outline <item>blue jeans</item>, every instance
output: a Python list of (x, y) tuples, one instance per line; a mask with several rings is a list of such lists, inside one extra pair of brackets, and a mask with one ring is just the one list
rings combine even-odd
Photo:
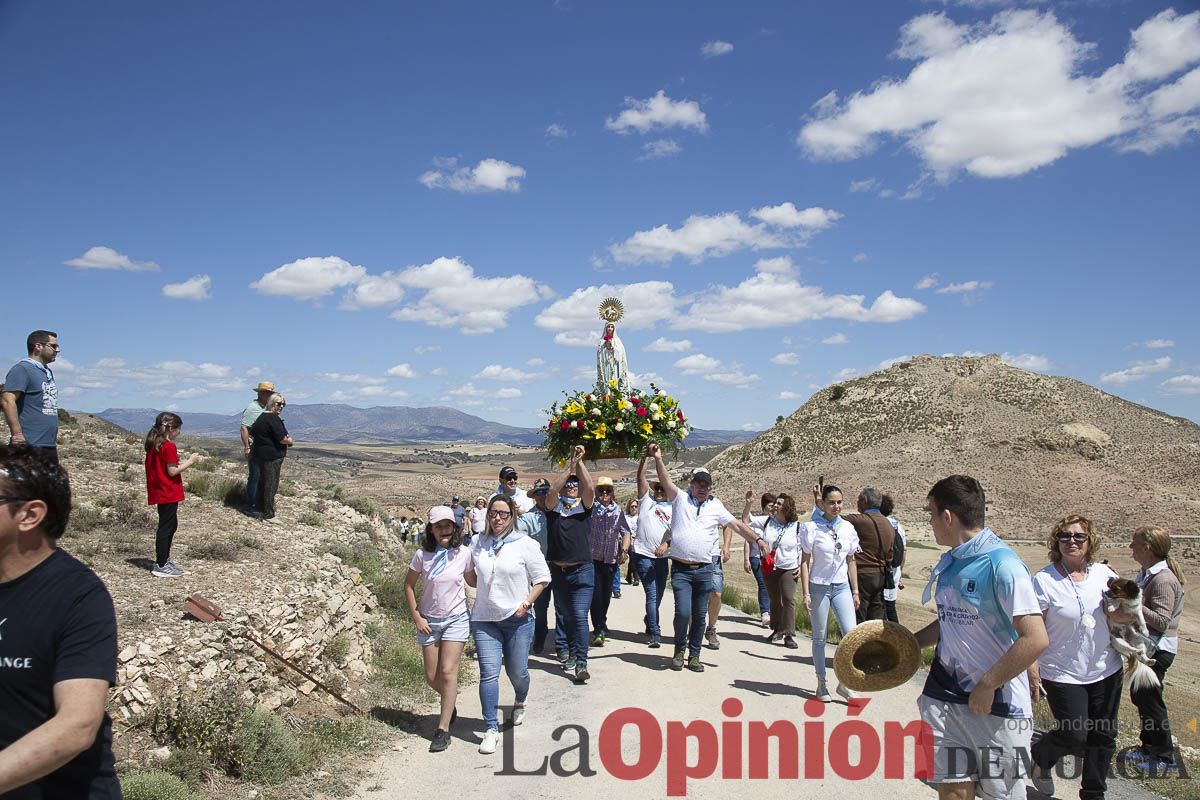
[(612, 567), (611, 592), (614, 593), (619, 594), (621, 590), (621, 570), (619, 564), (613, 564)]
[(699, 657), (705, 631), (708, 604), (711, 588), (713, 568), (711, 563), (692, 568), (681, 568), (678, 562), (671, 562), (671, 581), (675, 604), (674, 629), (674, 647), (676, 652), (687, 648), (689, 657)]
[(754, 575), (758, 588), (758, 602), (760, 609), (760, 614), (769, 614), (771, 609), (769, 596), (761, 569), (761, 557), (755, 556), (750, 556), (749, 560), (751, 567), (752, 574)]
[(540, 594), (535, 602), (534, 610), (535, 614), (535, 625), (533, 639), (533, 648), (535, 652), (539, 653), (543, 650), (548, 633), (548, 616), (552, 593), (551, 586), (546, 586)]
[(522, 619), (513, 615), (498, 622), (472, 621), (471, 626), (475, 641), (480, 672), (479, 694), (486, 729), (498, 731), (499, 680), (502, 663), (514, 690), (516, 703), (523, 703), (528, 695), (530, 680), (528, 666), (529, 650), (533, 634), (534, 622), (532, 615), (526, 614)]
[(574, 567), (565, 568), (551, 563), (551, 586), (556, 615), (556, 646), (558, 650), (567, 650), (570, 656), (576, 659), (576, 664), (586, 664), (588, 655), (589, 639), (588, 615), (591, 605), (595, 580), (593, 565), (590, 561)]
[(612, 585), (614, 580), (619, 581), (621, 575), (617, 564), (610, 564), (600, 561), (593, 561), (594, 577), (594, 586), (590, 606), (592, 628), (595, 635), (608, 635), (607, 616), (613, 593)]
[(633, 553), (631, 557), (634, 568), (645, 591), (645, 600), (646, 613), (644, 619), (647, 629), (654, 641), (660, 640), (661, 634), (659, 611), (665, 592), (669, 568), (669, 559), (665, 557), (659, 558), (652, 558)]
[(852, 593), (849, 583), (827, 585), (810, 582), (813, 662), (817, 678), (824, 682), (826, 673), (825, 649), (829, 614), (831, 603), (843, 637), (855, 627), (856, 619)]
[(246, 498), (245, 513), (251, 514), (257, 511), (259, 503), (259, 486), (261, 478), (260, 471), (260, 463), (255, 459), (251, 458), (248, 462), (248, 474), (246, 488)]

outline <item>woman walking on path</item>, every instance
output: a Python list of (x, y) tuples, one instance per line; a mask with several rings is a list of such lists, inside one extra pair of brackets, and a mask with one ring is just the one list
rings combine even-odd
[(275, 517), (275, 500), (278, 489), (282, 464), (287, 452), (287, 448), (293, 446), (293, 442), (280, 416), (287, 403), (281, 394), (272, 394), (268, 400), (265, 408), (252, 425), (250, 431), (253, 441), (252, 457), (259, 462), (260, 483), (258, 496), (261, 508), (261, 520), (272, 521)]
[(781, 493), (771, 507), (772, 513), (765, 519), (761, 536), (766, 543), (764, 554), (773, 554), (775, 562), (773, 570), (764, 579), (769, 596), (771, 633), (767, 641), (774, 642), (782, 639), (785, 647), (789, 649), (799, 649), (795, 639), (796, 618), (795, 595), (800, 572), (801, 555), (799, 541), (800, 527), (793, 497)]
[[(1142, 568), (1137, 577), (1142, 593), (1143, 612), (1151, 637), (1157, 648), (1152, 656), (1156, 663), (1152, 668), (1159, 680), (1158, 688), (1148, 687), (1131, 692), (1131, 699), (1138, 709), (1141, 722), (1139, 755), (1131, 753), (1127, 762), (1137, 763), (1144, 772), (1160, 775), (1176, 768), (1171, 730), (1164, 695), (1164, 675), (1177, 656), (1179, 622), (1184, 602), (1184, 575), (1178, 564), (1170, 555), (1171, 539), (1165, 530), (1154, 525), (1136, 528), (1130, 544), (1132, 556)], [(1109, 615), (1113, 623), (1126, 624), (1132, 621), (1132, 616), (1119, 611)]]
[(1052, 768), (1064, 755), (1082, 756), (1081, 800), (1098, 800), (1105, 796), (1107, 772), (1114, 752), (1122, 680), (1120, 656), (1111, 648), (1108, 621), (1102, 609), (1102, 599), (1109, 580), (1118, 576), (1105, 565), (1094, 563), (1099, 540), (1089, 519), (1072, 514), (1059, 521), (1052, 530), (1048, 542), (1050, 563), (1032, 578), (1051, 644), (1028, 671), (1031, 694), (1035, 703), (1044, 692), (1056, 723), (1051, 731), (1032, 747), (1034, 787), (1045, 794), (1054, 795)]
[[(449, 728), (457, 716), (458, 672), (463, 651), (470, 633), (470, 613), (467, 608), (465, 583), (476, 580), (471, 550), (463, 545), (463, 537), (456, 524), (452, 508), (443, 505), (433, 507), (428, 514), (428, 524), (420, 541), (421, 546), (413, 556), (405, 582), (405, 593), (411, 615), (418, 632), (417, 639), (422, 651), (427, 684), (441, 696), (439, 721), (429, 749), (433, 753), (444, 751), (450, 744)], [(415, 587), (419, 578), (424, 586), (420, 603), (416, 600)]]
[(467, 583), (476, 585), (477, 593), (471, 617), (480, 671), (479, 693), (486, 730), (478, 751), (485, 754), (494, 753), (499, 743), (499, 678), (502, 666), (514, 688), (515, 698), (511, 721), (514, 726), (523, 723), (530, 684), (528, 662), (534, 629), (534, 616), (531, 612), (538, 597), (550, 581), (550, 573), (538, 543), (516, 527), (518, 509), (512, 497), (498, 493), (488, 502), (488, 529), (476, 541), (471, 551), (476, 581), (467, 576)]
[(184, 500), (184, 489), (181, 474), (200, 460), (198, 452), (192, 454), (180, 464), (174, 440), (181, 430), (182, 418), (172, 412), (162, 412), (157, 416), (153, 426), (147, 433), (145, 441), (145, 468), (148, 504), (157, 506), (158, 520), (155, 547), (155, 566), (151, 571), (155, 577), (180, 577), (185, 573), (170, 558), (172, 542), (178, 527), (178, 505)]
[[(625, 515), (627, 526), (631, 532), (636, 532), (637, 526), (637, 519), (640, 502), (636, 497), (628, 501), (625, 507)], [(635, 568), (634, 562), (631, 556), (627, 566), (625, 579), (627, 584), (634, 586), (639, 585), (640, 579)]]
[(898, 592), (904, 588), (902, 570), (904, 562), (906, 549), (906, 531), (900, 522), (893, 516), (894, 508), (894, 500), (889, 494), (884, 494), (879, 507), (880, 513), (887, 518), (895, 530), (896, 536), (893, 546), (893, 580), (894, 588), (890, 589), (885, 588), (883, 592), (884, 620), (899, 623), (896, 603), (898, 599)]
[[(854, 555), (860, 550), (858, 536), (852, 525), (840, 517), (843, 501), (842, 491), (832, 484), (814, 488), (814, 497), (817, 507), (810, 521), (805, 522), (801, 529), (799, 546), (803, 552), (801, 567), (801, 581), (804, 605), (811, 617), (813, 662), (818, 681), (816, 698), (826, 703), (832, 699), (827, 689), (825, 649), (830, 606), (834, 611), (843, 637), (856, 626), (855, 610), (859, 607), (858, 579)], [(839, 682), (836, 692), (847, 699), (854, 697), (854, 693)]]
[[(758, 589), (758, 600), (762, 627), (770, 627), (771, 601), (761, 568), (762, 554), (756, 543), (745, 542), (743, 547), (744, 559), (743, 567), (745, 572), (754, 575)], [(746, 500), (741, 519), (750, 526), (757, 536), (763, 537), (767, 521), (773, 513), (777, 498), (774, 493), (764, 492), (760, 499), (761, 515), (753, 515), (751, 512), (754, 495), (753, 491), (748, 490), (745, 496)]]

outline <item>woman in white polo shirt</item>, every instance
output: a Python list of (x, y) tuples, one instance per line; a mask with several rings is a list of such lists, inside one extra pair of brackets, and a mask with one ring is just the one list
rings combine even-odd
[[(803, 553), (801, 560), (801, 581), (804, 605), (812, 620), (812, 655), (818, 682), (816, 698), (826, 703), (832, 699), (827, 689), (825, 648), (829, 614), (831, 605), (844, 637), (856, 626), (855, 610), (859, 607), (858, 578), (854, 555), (859, 551), (859, 539), (853, 526), (839, 516), (843, 503), (842, 490), (831, 484), (815, 489), (818, 498), (817, 509), (801, 529), (799, 545)], [(848, 699), (856, 695), (839, 682), (836, 692)]]
[(1087, 800), (1105, 797), (1107, 770), (1114, 754), (1118, 711), (1122, 686), (1121, 659), (1110, 646), (1109, 624), (1102, 608), (1102, 597), (1110, 579), (1118, 576), (1104, 564), (1094, 563), (1098, 539), (1090, 520), (1073, 514), (1060, 520), (1052, 529), (1048, 542), (1050, 563), (1033, 577), (1034, 588), (1043, 615), (1050, 644), (1028, 671), (1031, 694), (1035, 702), (1043, 691), (1056, 721), (1054, 728), (1031, 748), (1035, 766), (1032, 775), (1035, 788), (1050, 796), (1054, 791), (1052, 768), (1065, 754), (1083, 758), (1080, 798)]
[(530, 612), (537, 598), (550, 581), (550, 572), (538, 543), (515, 526), (518, 509), (512, 497), (497, 493), (488, 503), (488, 529), (472, 546), (472, 557), (477, 577), (477, 596), (472, 611), (472, 630), (475, 640), (480, 670), (479, 692), (486, 729), (479, 751), (486, 754), (494, 753), (499, 743), (499, 678), (502, 665), (514, 687), (515, 699), (511, 722), (515, 726), (523, 722), (530, 683), (528, 660), (534, 629), (534, 615)]

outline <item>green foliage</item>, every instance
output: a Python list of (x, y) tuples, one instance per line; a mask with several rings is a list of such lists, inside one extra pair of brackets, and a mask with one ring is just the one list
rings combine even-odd
[(236, 547), (257, 550), (262, 550), (264, 546), (263, 542), (256, 536), (252, 534), (243, 532), (238, 532), (233, 534), (230, 538), (231, 543)]
[(374, 586), (374, 592), (382, 606), (391, 611), (404, 611), (408, 609), (405, 588), (405, 581), (407, 573), (407, 568), (391, 571)]
[(782, 415), (777, 415), (776, 420), (776, 424), (781, 424), (784, 420), (784, 416)]
[(211, 472), (196, 472), (189, 470), (186, 474), (185, 491), (189, 494), (220, 502), (231, 508), (243, 508), (245, 503), (245, 482), (240, 479), (223, 477)]
[(840, 400), (846, 395), (846, 390), (844, 386), (839, 384), (832, 387), (830, 391), (830, 399), (835, 402)]
[(91, 531), (102, 525), (104, 520), (103, 514), (93, 507), (84, 505), (73, 505), (70, 514), (67, 535), (76, 534)]
[(169, 772), (156, 770), (154, 771), (135, 772), (121, 777), (121, 786), (122, 794), (125, 800), (200, 800), (184, 781)]
[(58, 419), (60, 424), (66, 426), (75, 425), (75, 420), (65, 409), (59, 408), (57, 412)]
[(202, 458), (191, 468), (191, 471), (206, 472), (216, 472), (224, 463), (222, 459), (211, 454), (206, 453), (202, 453)]
[(318, 496), (323, 499), (341, 502), (345, 502), (347, 498), (347, 493), (344, 487), (338, 484), (328, 484), (318, 490)]
[(614, 387), (605, 394), (593, 394), (594, 389), (565, 394), (563, 403), (556, 402), (549, 408), (543, 447), (553, 462), (564, 463), (576, 445), (584, 445), (589, 459), (605, 457), (640, 457), (651, 442), (658, 443), (666, 456), (675, 455), (692, 429), (676, 399), (651, 384), (649, 393), (632, 387), (626, 394)]
[(381, 627), (379, 623), (375, 621), (369, 621), (363, 625), (363, 635), (369, 640), (373, 641), (378, 638), (381, 630)]
[(303, 765), (303, 754), (297, 741), (280, 718), (271, 713), (257, 709), (251, 709), (243, 714), (233, 734), (233, 738), (239, 774), (254, 782), (270, 785), (274, 785), (299, 772)]
[(374, 525), (367, 521), (360, 521), (353, 526), (354, 532), (370, 536), (376, 532), (376, 529)]
[(790, 436), (785, 435), (781, 440), (779, 451), (781, 453), (786, 453), (791, 451), (793, 443)]
[(360, 496), (351, 496), (344, 500), (345, 504), (359, 513), (369, 517), (377, 517), (381, 519), (386, 518), (386, 512), (375, 502), (368, 498)]
[(109, 510), (109, 517), (116, 525), (128, 528), (143, 528), (150, 527), (155, 523), (144, 500), (132, 491), (118, 494), (112, 494), (101, 497), (97, 502), (101, 507)]
[(339, 666), (343, 663), (348, 655), (351, 642), (350, 637), (345, 633), (341, 633), (331, 639), (325, 647), (323, 653), (323, 658)]
[(238, 479), (226, 479), (224, 484), (220, 499), (226, 507), (237, 509), (244, 508), (246, 503), (246, 482)]
[(351, 549), (351, 564), (359, 569), (365, 582), (374, 583), (380, 578), (382, 571), (382, 558), (378, 549), (369, 541), (360, 541), (355, 543)]
[(288, 497), (292, 497), (296, 495), (298, 490), (296, 482), (291, 480), (281, 480), (277, 492), (278, 496)]
[(210, 767), (210, 761), (204, 754), (197, 749), (192, 747), (175, 748), (163, 764), (164, 770), (179, 778), (190, 787), (197, 787), (202, 783)]
[(319, 528), (324, 526), (324, 517), (317, 513), (311, 512), (304, 512), (298, 516), (297, 521), (300, 524)]

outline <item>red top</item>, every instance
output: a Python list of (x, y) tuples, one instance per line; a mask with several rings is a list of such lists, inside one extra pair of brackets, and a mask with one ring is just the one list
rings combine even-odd
[(184, 498), (182, 475), (170, 476), (167, 471), (167, 464), (178, 464), (178, 454), (175, 444), (168, 440), (157, 450), (151, 450), (146, 454), (145, 467), (147, 484), (148, 504), (153, 505), (182, 502)]

